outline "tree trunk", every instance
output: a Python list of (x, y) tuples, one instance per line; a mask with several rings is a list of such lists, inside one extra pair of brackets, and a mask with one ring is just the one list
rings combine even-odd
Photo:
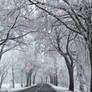
[(58, 79), (57, 75), (58, 74), (54, 75), (54, 85), (57, 86), (58, 86)]
[(92, 92), (92, 50), (89, 48), (90, 60), (91, 70), (90, 83), (90, 92)]
[(28, 87), (28, 73), (26, 71), (26, 87)]
[(46, 84), (48, 81), (48, 76), (46, 76)]
[(21, 71), (21, 87), (23, 87), (23, 71)]
[(36, 72), (33, 76), (33, 84), (35, 84), (36, 78)]
[(26, 86), (27, 88), (30, 84), (30, 76), (28, 72), (27, 75), (26, 82)]
[(27, 81), (26, 86), (31, 86), (32, 81), (31, 80), (32, 75), (33, 71), (31, 68), (30, 70), (27, 74), (26, 72), (27, 77), (26, 75), (27, 78), (26, 83)]
[(2, 83), (3, 81), (1, 79), (0, 86), (0, 90), (2, 87)]
[(32, 82), (31, 78), (31, 74), (29, 80), (29, 84), (31, 87)]
[(12, 64), (12, 87), (14, 88), (15, 87), (15, 83), (14, 72), (14, 66)]
[(66, 62), (67, 67), (69, 75), (69, 89), (70, 91), (74, 91), (74, 79), (73, 72), (73, 68), (69, 62), (67, 57), (64, 57)]
[(80, 91), (84, 92), (84, 86), (80, 84)]
[(0, 84), (0, 90), (1, 88), (1, 82)]
[(49, 75), (50, 81), (50, 83), (54, 85), (54, 79), (52, 75)]
[(69, 72), (69, 81), (70, 85), (69, 86), (69, 90), (74, 91), (74, 80), (73, 73), (73, 69), (72, 68), (68, 70)]

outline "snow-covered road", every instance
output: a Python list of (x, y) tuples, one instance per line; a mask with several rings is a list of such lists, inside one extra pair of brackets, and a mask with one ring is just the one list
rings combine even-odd
[[(67, 88), (59, 87), (55, 86), (51, 84), (37, 84), (39, 85), (35, 85), (30, 87), (21, 88), (17, 89), (6, 89), (2, 90), (4, 89), (0, 90), (0, 92), (71, 92), (73, 91), (68, 91), (68, 89)], [(74, 92), (78, 92), (80, 91), (76, 91)]]

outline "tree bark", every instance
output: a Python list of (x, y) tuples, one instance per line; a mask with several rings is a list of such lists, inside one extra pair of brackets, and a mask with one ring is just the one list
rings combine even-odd
[(67, 57), (64, 57), (66, 62), (67, 67), (69, 75), (69, 89), (70, 91), (74, 91), (74, 81), (73, 70), (73, 66), (71, 66), (71, 64), (69, 62)]
[(53, 79), (50, 75), (50, 83), (53, 84)]
[(36, 71), (35, 74), (33, 76), (33, 84), (35, 84), (36, 78)]
[(26, 71), (26, 87), (28, 87), (29, 82), (28, 73)]
[(28, 73), (27, 74), (27, 81), (26, 86), (31, 86), (32, 80), (31, 81), (33, 70), (34, 69), (30, 69)]
[(0, 90), (2, 87), (2, 83), (3, 81), (1, 79), (0, 86)]
[(0, 90), (1, 88), (1, 82), (0, 84)]
[(69, 81), (70, 85), (69, 86), (69, 90), (74, 91), (74, 80), (73, 73), (73, 69), (72, 68), (68, 70), (69, 72)]
[(57, 86), (58, 86), (58, 79), (57, 75), (58, 74), (54, 75), (54, 85)]
[(84, 86), (80, 84), (80, 91), (84, 92)]
[(21, 87), (23, 87), (23, 71), (21, 71)]
[(12, 87), (15, 88), (15, 83), (14, 72), (14, 66), (12, 64)]
[(92, 92), (92, 50), (89, 48), (90, 60), (91, 70), (90, 83), (90, 92)]

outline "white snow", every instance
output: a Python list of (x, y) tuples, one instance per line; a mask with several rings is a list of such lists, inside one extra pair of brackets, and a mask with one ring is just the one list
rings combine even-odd
[[(7, 89), (11, 88), (11, 84), (7, 83), (3, 83), (2, 85), (2, 89)], [(21, 88), (21, 85), (19, 83), (15, 83), (15, 88)]]
[[(69, 91), (68, 88), (62, 87), (60, 86), (56, 86), (52, 84), (48, 84), (51, 86), (53, 87), (51, 88), (53, 88), (58, 92), (71, 92), (73, 91)], [(74, 92), (81, 92), (78, 90), (76, 88)]]
[(72, 92), (67, 90), (69, 89), (64, 87), (58, 86), (56, 86), (52, 84), (48, 84), (58, 92), (67, 92), (65, 91), (70, 92)]
[[(27, 87), (21, 88), (11, 88), (1, 89), (0, 92), (2, 91), (3, 92), (15, 92), (29, 88), (36, 86), (37, 85), (32, 85), (34, 86), (29, 87), (31, 86)], [(59, 86), (54, 86), (56, 85), (50, 84), (48, 82), (48, 86), (49, 85), (58, 92), (72, 92), (72, 91), (68, 91), (68, 88), (63, 87)], [(81, 92), (79, 90), (75, 90), (77, 91), (73, 91), (75, 92)]]
[(8, 92), (15, 92), (19, 91), (30, 88), (35, 86), (37, 85), (34, 85), (32, 86), (20, 88), (12, 88), (8, 89), (7, 88)]

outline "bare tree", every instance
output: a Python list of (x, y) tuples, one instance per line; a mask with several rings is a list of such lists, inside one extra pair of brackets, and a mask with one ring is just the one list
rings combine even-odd
[(0, 67), (0, 88), (2, 88), (2, 85), (4, 81), (7, 76), (8, 72), (8, 65), (6, 64), (2, 64)]
[(15, 75), (14, 70), (14, 66), (12, 64), (12, 88), (15, 88)]
[[(92, 7), (91, 3), (92, 3), (91, 1), (81, 0), (79, 6), (75, 1), (75, 5), (74, 2), (72, 5), (71, 2), (68, 0), (63, 0), (64, 2), (64, 7), (62, 4), (61, 7), (55, 7), (53, 8), (57, 8), (57, 9), (65, 12), (65, 16), (63, 17), (62, 15), (62, 18), (58, 17), (57, 15), (44, 8), (44, 6), (48, 6), (48, 4), (43, 3), (39, 3), (39, 1), (34, 2), (30, 0), (28, 1), (32, 4), (33, 4), (40, 9), (44, 11), (56, 19), (59, 23), (64, 25), (67, 29), (73, 32), (78, 34), (79, 35), (85, 40), (85, 44), (88, 46), (90, 61), (91, 68), (91, 72), (90, 87), (90, 92), (92, 91), (92, 31), (91, 33), (92, 28), (91, 23), (92, 25), (91, 17), (92, 19), (91, 15), (92, 13), (91, 9)], [(70, 19), (71, 24), (70, 24), (65, 21), (63, 21), (63, 19), (61, 18), (67, 19), (66, 18)], [(53, 7), (52, 5), (51, 7)]]

